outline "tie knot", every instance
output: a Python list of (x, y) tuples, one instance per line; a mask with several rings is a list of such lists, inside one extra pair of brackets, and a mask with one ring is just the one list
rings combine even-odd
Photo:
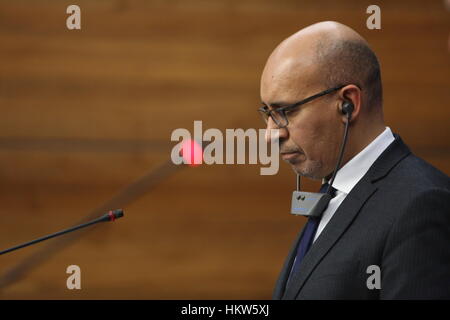
[[(327, 183), (323, 183), (319, 191), (321, 193), (327, 193), (329, 186), (329, 184)], [(335, 196), (336, 190), (335, 188), (331, 187), (330, 193), (332, 198)]]

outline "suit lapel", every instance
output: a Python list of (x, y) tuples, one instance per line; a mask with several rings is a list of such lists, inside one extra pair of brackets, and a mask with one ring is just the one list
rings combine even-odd
[(277, 281), (275, 287), (273, 295), (273, 299), (278, 300), (283, 297), (286, 286), (287, 281), (289, 277), (293, 262), (296, 255), (298, 243), (302, 237), (304, 232), (304, 227), (303, 231), (299, 233), (291, 248), (287, 258), (286, 259), (284, 265)]
[(377, 188), (374, 182), (382, 178), (399, 162), (410, 153), (408, 147), (404, 144), (399, 136), (395, 135), (395, 140), (382, 154), (375, 162), (364, 177), (356, 185), (343, 201), (323, 231), (303, 259), (298, 272), (292, 276), (292, 280), (283, 293), (295, 253), (295, 250), (302, 235), (300, 235), (292, 248), (279, 279), (275, 291), (283, 299), (295, 299), (301, 289), (315, 268), (348, 228), (351, 224), (367, 200), (376, 192)]

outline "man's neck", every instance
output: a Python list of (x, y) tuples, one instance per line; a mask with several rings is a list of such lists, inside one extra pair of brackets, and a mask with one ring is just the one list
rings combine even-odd
[(364, 130), (364, 134), (358, 131), (350, 132), (351, 129), (349, 129), (349, 135), (348, 140), (342, 162), (340, 166), (341, 168), (355, 156), (363, 150), (383, 132), (387, 127), (383, 124), (377, 126), (373, 126), (370, 130)]

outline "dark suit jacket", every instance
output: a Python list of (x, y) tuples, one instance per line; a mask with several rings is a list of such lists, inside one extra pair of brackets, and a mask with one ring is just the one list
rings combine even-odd
[[(364, 176), (346, 197), (302, 261), (298, 273), (294, 274), (287, 287), (286, 283), (301, 235), (297, 237), (288, 256), (275, 287), (273, 299), (450, 299), (450, 178), (410, 152), (399, 136), (395, 134), (395, 140), (379, 157)], [(381, 289), (368, 289), (367, 281), (374, 271), (367, 272), (367, 268), (372, 265), (379, 266), (381, 273)]]

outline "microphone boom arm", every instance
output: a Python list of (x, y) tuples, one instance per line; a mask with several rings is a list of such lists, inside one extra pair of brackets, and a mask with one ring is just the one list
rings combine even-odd
[(28, 242), (12, 247), (2, 251), (0, 251), (0, 255), (1, 255), (23, 248), (58, 236), (83, 228), (87, 227), (94, 224), (102, 222), (113, 221), (116, 219), (123, 217), (123, 210), (117, 209), (118, 210), (113, 210), (106, 213), (100, 217), (91, 221), (84, 223), (78, 225), (49, 235), (44, 236)]

